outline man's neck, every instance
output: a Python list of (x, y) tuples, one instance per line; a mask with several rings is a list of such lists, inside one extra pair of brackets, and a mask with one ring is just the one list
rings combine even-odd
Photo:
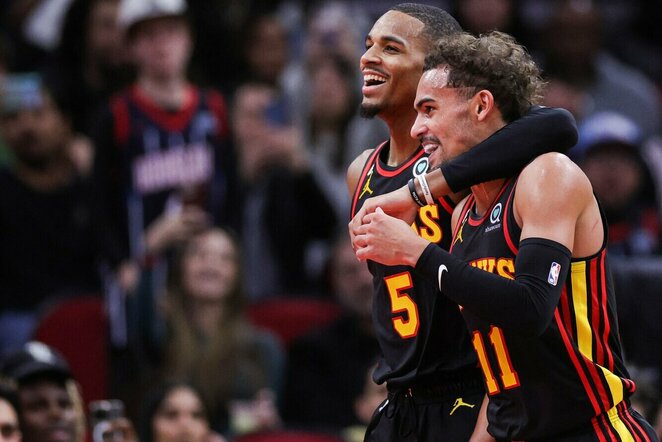
[(499, 193), (506, 179), (498, 179), (472, 186), (471, 191), (474, 196), (476, 203), (476, 214), (479, 216), (483, 216), (490, 207)]
[(411, 118), (406, 119), (396, 116), (393, 118), (383, 118), (389, 128), (390, 137), (389, 156), (387, 162), (388, 166), (397, 166), (405, 162), (419, 146), (419, 141), (411, 137), (410, 132), (415, 119), (415, 115)]
[(180, 109), (184, 104), (188, 82), (184, 77), (177, 76), (167, 77), (143, 76), (138, 79), (137, 84), (140, 91), (157, 104), (162, 107), (170, 109)]

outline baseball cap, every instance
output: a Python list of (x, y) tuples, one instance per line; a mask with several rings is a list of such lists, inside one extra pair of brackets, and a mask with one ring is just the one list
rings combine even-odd
[(643, 140), (641, 127), (630, 118), (620, 113), (612, 111), (606, 111), (593, 114), (586, 118), (579, 126), (578, 130), (579, 136), (579, 140), (572, 152), (577, 156), (582, 157), (595, 147), (607, 144), (618, 144), (637, 148)]
[(64, 380), (72, 377), (68, 364), (61, 354), (51, 347), (41, 342), (35, 341), (31, 341), (26, 344), (19, 350), (7, 356), (2, 362), (0, 366), (0, 372), (5, 376), (19, 382), (38, 375), (52, 376)]
[(185, 14), (187, 9), (186, 0), (121, 0), (119, 8), (118, 19), (120, 25), (124, 30), (128, 30), (137, 23), (151, 19), (163, 17), (176, 16), (181, 16)]

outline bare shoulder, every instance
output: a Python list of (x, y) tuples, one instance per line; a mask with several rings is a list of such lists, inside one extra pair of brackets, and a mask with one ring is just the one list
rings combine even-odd
[(349, 193), (352, 195), (357, 187), (362, 171), (369, 157), (374, 151), (376, 149), (366, 149), (354, 159), (348, 168), (346, 177), (346, 181)]
[(575, 162), (562, 153), (552, 152), (539, 156), (523, 169), (518, 182), (518, 193), (528, 195), (539, 200), (544, 204), (546, 200), (554, 200), (558, 198), (569, 199), (592, 198), (592, 187), (588, 178)]
[(604, 241), (604, 235), (599, 208), (593, 194), (592, 187), (588, 178), (578, 166), (565, 155), (557, 153), (549, 153), (540, 156), (530, 163), (521, 173), (517, 186), (513, 207), (516, 220), (522, 229), (521, 239), (532, 237), (545, 238), (558, 242), (571, 250), (574, 257), (590, 256), (600, 250)]
[[(573, 230), (577, 220), (594, 202), (592, 187), (588, 179), (581, 169), (565, 155), (558, 153), (548, 153), (538, 157), (525, 167), (520, 175), (515, 193), (513, 206), (515, 217), (519, 225), (523, 227), (523, 237), (531, 236), (524, 234), (524, 228), (526, 224), (539, 234), (541, 226), (544, 233), (548, 233), (551, 224), (556, 224), (556, 228), (567, 227), (568, 231)], [(572, 250), (572, 242), (567, 237), (562, 241), (563, 235), (549, 236), (543, 234), (535, 236), (549, 237), (567, 245)]]

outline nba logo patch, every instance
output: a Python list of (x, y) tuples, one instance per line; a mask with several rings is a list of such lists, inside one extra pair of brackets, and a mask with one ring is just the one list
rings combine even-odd
[(556, 286), (558, 282), (558, 278), (560, 273), (561, 267), (561, 265), (556, 262), (552, 262), (548, 276), (548, 283), (554, 286)]

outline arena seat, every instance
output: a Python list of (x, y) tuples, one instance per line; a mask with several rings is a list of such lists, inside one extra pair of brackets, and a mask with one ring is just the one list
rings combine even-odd
[(59, 302), (45, 312), (40, 321), (34, 335), (34, 339), (38, 340), (55, 348), (66, 358), (70, 366), (73, 376), (81, 386), (83, 399), (86, 405), (92, 400), (107, 399), (109, 380), (109, 366), (108, 323), (103, 300), (101, 296), (90, 296), (70, 299)]
[(248, 307), (248, 316), (253, 324), (266, 329), (274, 333), (286, 347), (295, 339), (315, 329), (328, 324), (340, 316), (340, 308), (334, 301), (311, 298), (291, 298), (279, 297), (256, 302)]
[(249, 434), (236, 437), (232, 440), (236, 442), (343, 442), (343, 439), (337, 436), (321, 433), (293, 430), (283, 430), (270, 432)]

